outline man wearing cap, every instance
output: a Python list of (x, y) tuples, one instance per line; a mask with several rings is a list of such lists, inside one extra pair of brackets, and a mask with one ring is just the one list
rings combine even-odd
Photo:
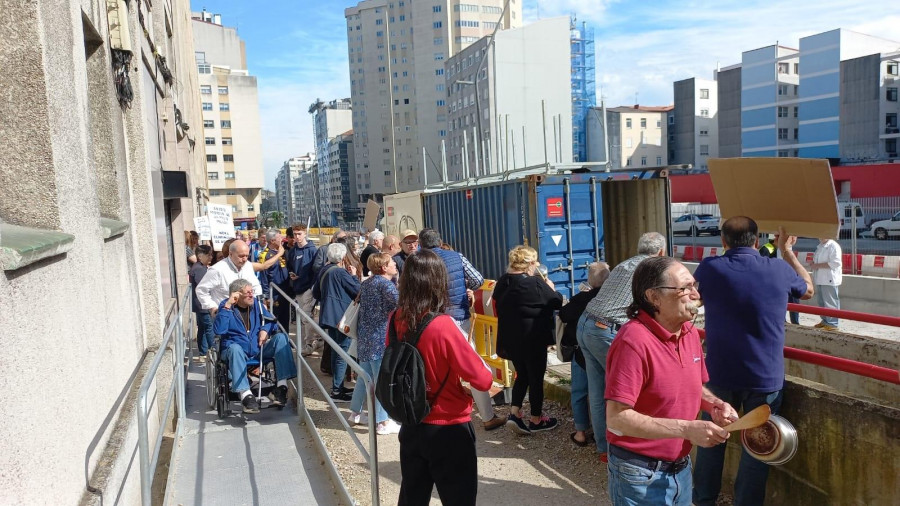
[(368, 259), (372, 254), (380, 252), (385, 237), (384, 233), (376, 229), (369, 234), (369, 243), (362, 252), (360, 256), (360, 261), (362, 265), (363, 276), (369, 276), (370, 272), (367, 266)]
[(401, 240), (400, 245), (401, 251), (392, 257), (397, 265), (398, 273), (402, 273), (403, 265), (407, 257), (413, 254), (418, 248), (418, 236), (416, 232), (412, 230), (405, 230), (401, 235)]

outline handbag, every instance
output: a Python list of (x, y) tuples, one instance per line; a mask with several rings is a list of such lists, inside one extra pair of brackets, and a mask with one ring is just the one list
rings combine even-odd
[(352, 339), (358, 338), (357, 329), (360, 305), (359, 300), (359, 295), (356, 299), (352, 302), (344, 313), (338, 324), (338, 330)]
[(572, 359), (575, 351), (575, 347), (566, 345), (562, 342), (567, 324), (560, 319), (559, 316), (555, 316), (555, 323), (556, 355), (561, 362), (570, 362)]

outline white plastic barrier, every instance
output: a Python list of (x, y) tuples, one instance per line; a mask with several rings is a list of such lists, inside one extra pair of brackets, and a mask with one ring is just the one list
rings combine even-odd
[(900, 257), (896, 256), (868, 255), (862, 255), (861, 271), (863, 275), (893, 278), (900, 277)]

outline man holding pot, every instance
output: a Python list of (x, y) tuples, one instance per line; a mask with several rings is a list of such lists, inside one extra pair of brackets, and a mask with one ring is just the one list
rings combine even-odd
[[(737, 414), (731, 406), (702, 386), (708, 379), (698, 332), (692, 322), (699, 308), (699, 296), (693, 276), (681, 263), (670, 257), (650, 257), (640, 262), (634, 272), (632, 283), (633, 301), (627, 310), (628, 322), (623, 325), (612, 342), (607, 359), (607, 380), (605, 393), (607, 421), (609, 492), (613, 505), (656, 504), (690, 506), (692, 485), (690, 453), (693, 445), (712, 447), (725, 442), (730, 433), (721, 427), (737, 419)], [(713, 421), (696, 420), (700, 409), (710, 414)]]
[[(809, 274), (790, 249), (797, 239), (778, 228), (777, 247), (781, 258), (765, 258), (758, 253), (758, 227), (754, 220), (742, 215), (727, 219), (721, 229), (722, 244), (728, 249), (723, 256), (705, 258), (694, 272), (705, 306), (705, 320), (709, 390), (745, 413), (763, 404), (769, 404), (772, 414), (778, 414), (781, 406), (784, 375), (785, 312), (789, 296), (806, 300), (813, 296), (814, 288)], [(715, 505), (720, 491), (725, 451), (723, 447), (698, 449), (692, 501), (699, 506)], [(768, 466), (742, 450), (734, 491), (736, 506), (764, 504)]]

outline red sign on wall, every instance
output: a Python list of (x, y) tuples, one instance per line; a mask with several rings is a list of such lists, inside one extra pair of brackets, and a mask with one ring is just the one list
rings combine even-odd
[(393, 207), (389, 207), (388, 206), (387, 211), (389, 217), (393, 217), (394, 215), (394, 209)]
[(563, 198), (547, 198), (547, 217), (564, 217), (563, 206)]
[(472, 200), (473, 196), (473, 192), (471, 189), (467, 189), (465, 194), (467, 200)]

